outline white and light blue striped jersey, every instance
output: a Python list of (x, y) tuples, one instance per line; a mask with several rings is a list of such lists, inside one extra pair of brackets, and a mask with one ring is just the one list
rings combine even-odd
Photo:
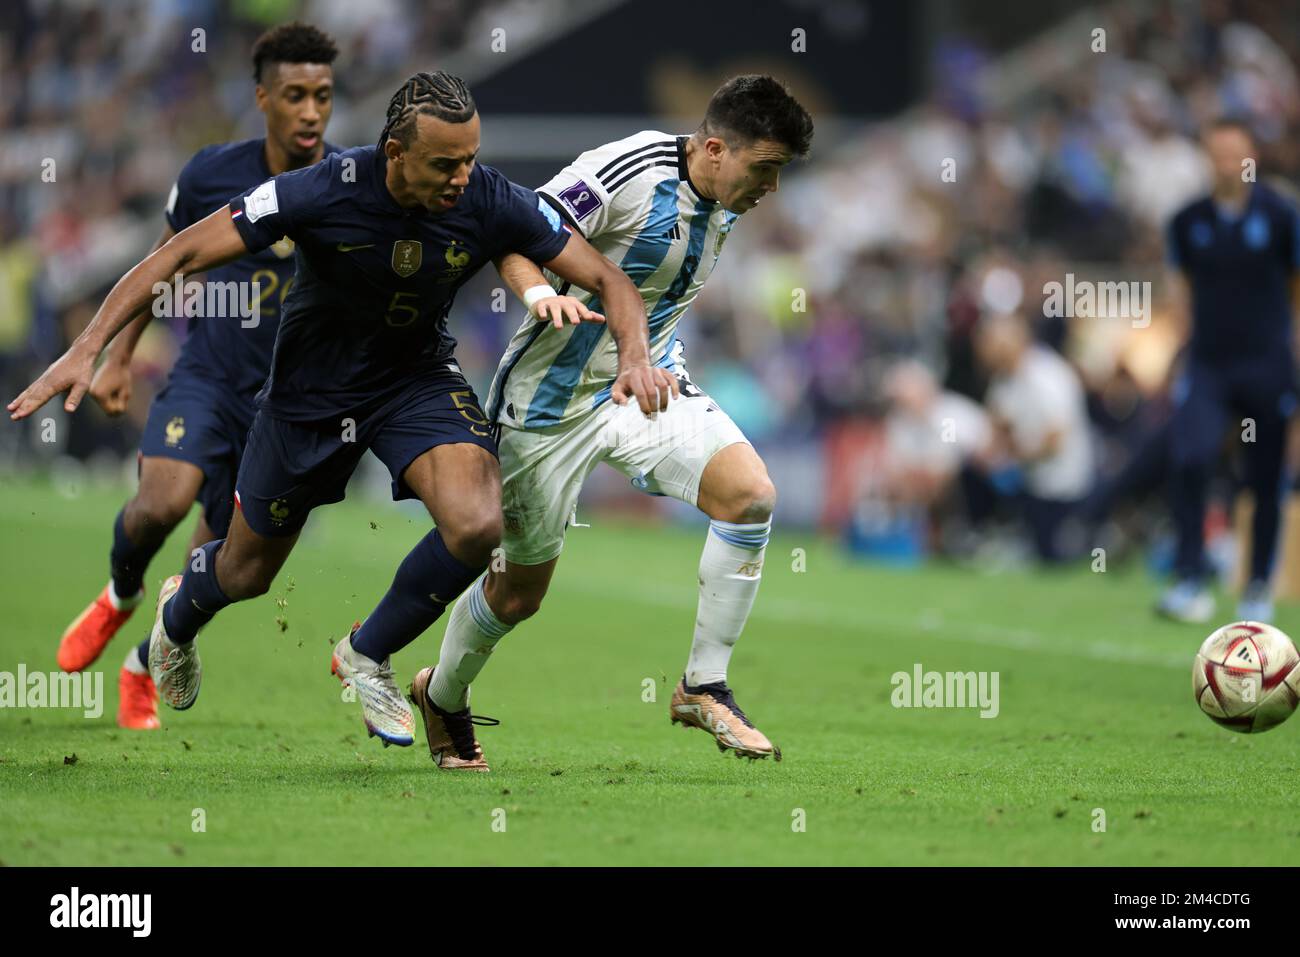
[[(538, 190), (601, 253), (621, 268), (643, 294), (648, 321), (651, 362), (667, 368), (680, 367), (682, 352), (675, 327), (712, 271), (737, 215), (698, 193), (688, 176), (685, 147), (688, 137), (645, 131), (584, 153)], [(567, 325), (561, 332), (528, 316), (519, 326), (501, 360), (488, 395), (488, 419), (516, 428), (544, 428), (568, 421), (608, 401), (617, 372), (617, 347), (604, 324)], [(605, 311), (597, 296), (579, 289), (572, 289), (549, 271), (545, 276), (559, 291), (575, 296), (596, 311)]]

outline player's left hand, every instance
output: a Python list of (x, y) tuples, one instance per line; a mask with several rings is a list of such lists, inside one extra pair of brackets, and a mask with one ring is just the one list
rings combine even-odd
[(48, 368), (41, 376), (8, 404), (7, 408), (11, 415), (11, 420), (20, 420), (38, 410), (53, 397), (64, 392), (69, 393), (63, 407), (70, 413), (75, 411), (91, 384), (96, 356), (92, 352), (75, 344)]
[(622, 370), (612, 386), (611, 397), (616, 404), (624, 405), (634, 396), (645, 416), (667, 409), (669, 402), (681, 394), (677, 378), (666, 369), (647, 366), (637, 366)]
[(573, 325), (578, 325), (583, 322), (602, 323), (606, 321), (603, 314), (589, 310), (582, 302), (572, 296), (555, 296), (539, 300), (534, 307), (535, 318), (540, 322), (549, 321), (555, 329), (563, 329), (566, 319)]

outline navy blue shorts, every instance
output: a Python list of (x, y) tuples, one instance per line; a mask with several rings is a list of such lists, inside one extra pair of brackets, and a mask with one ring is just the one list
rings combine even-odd
[(462, 376), (450, 373), (433, 379), (424, 378), (375, 413), (322, 422), (298, 422), (274, 418), (259, 410), (252, 426), (236, 483), (236, 503), (252, 531), (265, 537), (290, 536), (301, 530), (312, 508), (344, 500), (347, 483), (365, 452), (370, 449), (390, 470), (394, 501), (417, 497), (401, 477), (411, 463), (428, 449), (444, 444), (471, 443), (498, 455), (490, 426), (471, 387)]
[(256, 411), (251, 397), (234, 393), (220, 385), (187, 374), (174, 372), (164, 389), (154, 397), (140, 442), (140, 455), (175, 459), (193, 464), (203, 472), (204, 480), (198, 495), (208, 525), (219, 538), (226, 535), (233, 514), (235, 482), (247, 435)]

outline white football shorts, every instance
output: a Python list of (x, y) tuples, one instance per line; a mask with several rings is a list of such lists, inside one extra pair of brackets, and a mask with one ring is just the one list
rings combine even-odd
[(623, 406), (608, 400), (579, 419), (546, 429), (516, 429), (503, 424), (499, 430), (498, 445), (503, 482), (504, 548), (508, 562), (525, 565), (541, 564), (559, 556), (584, 481), (598, 463), (604, 461), (630, 478), (635, 487), (647, 493), (666, 495), (696, 506), (701, 476), (712, 455), (732, 444), (748, 441), (741, 430), (710, 397), (695, 390), (694, 397), (683, 393), (653, 418), (645, 417), (634, 398)]

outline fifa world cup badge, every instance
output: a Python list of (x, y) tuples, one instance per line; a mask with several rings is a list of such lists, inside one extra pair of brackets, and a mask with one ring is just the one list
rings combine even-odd
[(407, 278), (419, 270), (422, 262), (422, 245), (420, 241), (408, 240), (399, 240), (394, 243), (391, 262), (393, 270), (402, 278)]

